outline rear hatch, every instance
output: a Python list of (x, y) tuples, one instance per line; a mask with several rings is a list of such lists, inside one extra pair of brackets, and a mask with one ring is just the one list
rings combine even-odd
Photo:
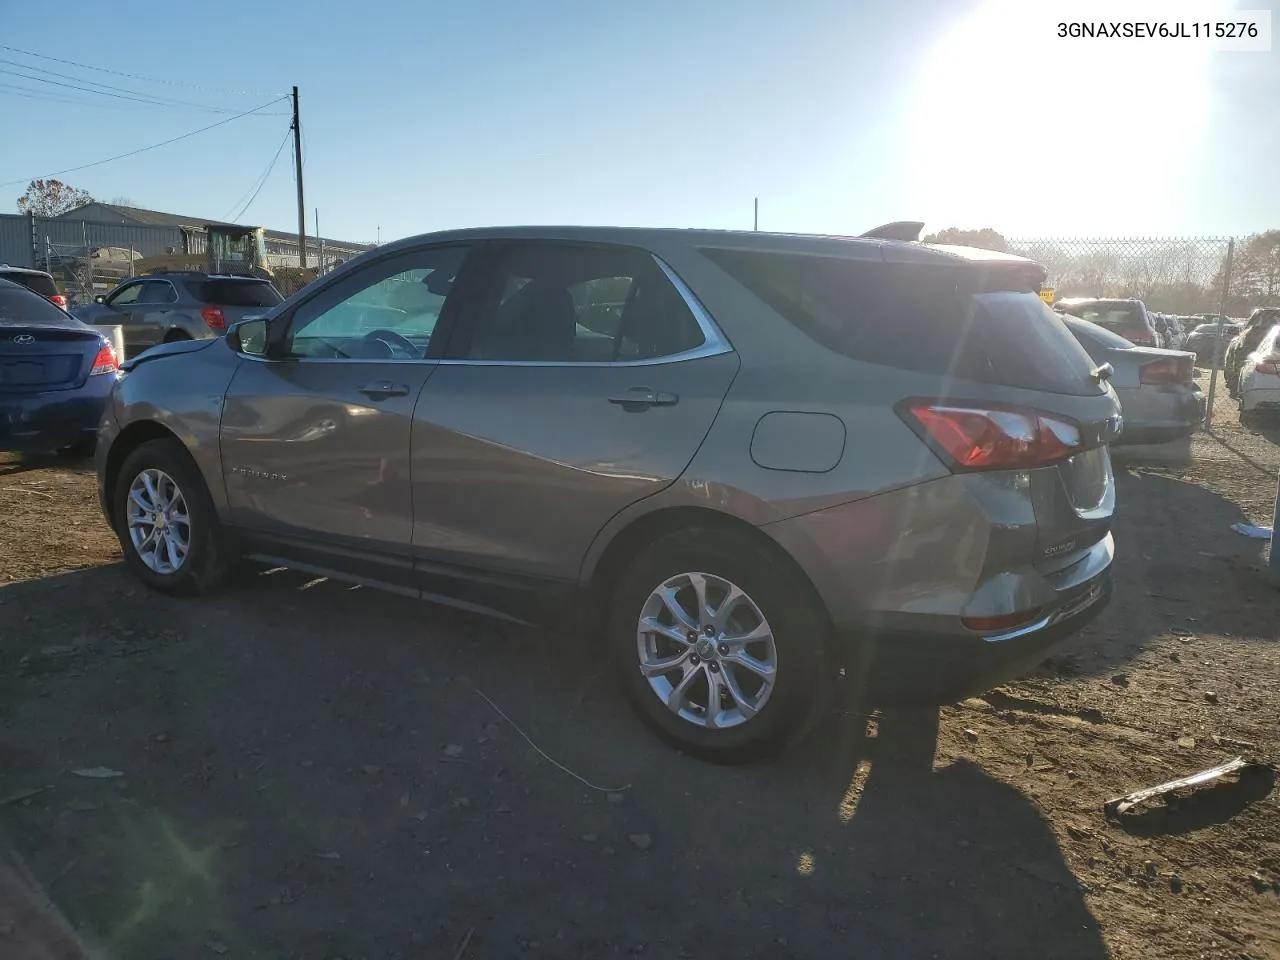
[(202, 280), (190, 281), (189, 286), (191, 293), (206, 306), (201, 312), (206, 324), (216, 332), (221, 332), (229, 326), (249, 316), (264, 314), (282, 302), (283, 298), (271, 282), (255, 278), (241, 277), (210, 277)]
[(0, 394), (20, 394), (72, 389), (83, 384), (105, 344), (99, 333), (28, 290), (7, 285), (0, 287)]
[[(1107, 534), (1115, 497), (1107, 445), (1120, 430), (1119, 403), (1086, 351), (1038, 296), (1044, 268), (1020, 258), (945, 262), (920, 245), (884, 245), (885, 262), (733, 250), (704, 250), (707, 255), (792, 323), (826, 346), (857, 360), (897, 369), (895, 395), (883, 397), (954, 473), (975, 475), (969, 484), (980, 502), (993, 504), (989, 564), (1004, 569), (1031, 562), (1050, 570), (1060, 568)], [(1034, 531), (1023, 516), (1001, 515), (994, 486), (1020, 492), (1034, 508)]]

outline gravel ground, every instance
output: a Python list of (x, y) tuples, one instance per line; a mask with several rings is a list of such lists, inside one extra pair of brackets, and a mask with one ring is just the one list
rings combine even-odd
[(773, 764), (737, 769), (712, 768), (657, 745), (630, 716), (588, 646), (286, 571), (256, 573), (217, 597), (178, 602), (147, 593), (122, 570), (116, 543), (99, 517), (87, 466), (0, 456), (0, 862), (0, 957), (200, 958), (795, 957), (1280, 958), (1280, 801), (1266, 772), (1114, 824), (1102, 815), (1106, 799), (1240, 755), (1280, 759), (1277, 591), (1266, 582), (1259, 544), (1230, 532), (1235, 520), (1269, 523), (1280, 459), (1279, 434), (1244, 431), (1223, 403), (1212, 433), (1196, 436), (1189, 465), (1118, 467), (1117, 599), (1071, 650), (1028, 679), (938, 711), (873, 714), (850, 702), (811, 739)]

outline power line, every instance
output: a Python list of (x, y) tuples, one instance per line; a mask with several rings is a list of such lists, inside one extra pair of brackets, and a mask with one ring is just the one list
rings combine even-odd
[[(56, 86), (98, 95), (153, 105), (169, 107), (176, 106), (192, 107), (215, 113), (232, 113), (232, 109), (224, 108), (184, 101), (155, 98), (146, 94), (136, 95), (138, 91), (125, 91), (125, 93), (113, 93), (106, 89), (99, 90), (77, 84), (72, 84), (46, 78), (35, 74), (25, 73), (0, 67), (0, 74), (6, 74)], [(0, 58), (0, 63), (6, 63), (25, 68), (25, 65)], [(52, 74), (56, 76), (66, 76), (61, 74)], [(120, 91), (124, 88), (112, 88)], [(79, 79), (72, 77), (68, 79)]]
[[(291, 128), (286, 130), (285, 135), (265, 171), (255, 182), (257, 187), (251, 185), (252, 194), (233, 216), (227, 218), (232, 222), (237, 222), (247, 211), (251, 206), (267, 181), (285, 145), (288, 141), (292, 132)], [(237, 200), (237, 205), (241, 202)]]
[(30, 57), (82, 68), (138, 81), (156, 83), (236, 96), (269, 96), (273, 94), (261, 91), (236, 90), (198, 85), (176, 80), (141, 76), (45, 55), (1, 44), (0, 49)]
[[(233, 113), (235, 110), (158, 95), (90, 80), (39, 67), (35, 67), (5, 58), (0, 58), (0, 62), (25, 70), (38, 70), (41, 74), (90, 85), (91, 87), (100, 88), (147, 99), (159, 105), (177, 105), (224, 113)], [(41, 77), (34, 78), (44, 82), (50, 82)], [(98, 90), (87, 90), (92, 93), (102, 93)], [(79, 86), (74, 89), (84, 89)]]
[(259, 107), (221, 120), (209, 125), (161, 142), (115, 156), (46, 174), (0, 183), (0, 187), (22, 184), (34, 179), (45, 179), (98, 166), (136, 155), (168, 145), (226, 124), (249, 115), (254, 114), (288, 97), (280, 97)]
[[(140, 112), (168, 109), (176, 113), (202, 112), (179, 106), (141, 104), (96, 100), (78, 97), (73, 94), (60, 91), (36, 89), (0, 81), (0, 95), (81, 107), (96, 111), (106, 109)], [(289, 115), (281, 112), (266, 112), (258, 115), (279, 117)]]

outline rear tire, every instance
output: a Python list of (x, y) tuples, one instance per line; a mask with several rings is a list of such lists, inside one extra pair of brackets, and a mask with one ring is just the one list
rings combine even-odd
[(664, 536), (641, 550), (615, 584), (608, 605), (607, 636), (618, 677), (635, 712), (659, 737), (690, 754), (716, 763), (739, 763), (767, 756), (802, 735), (829, 708), (836, 674), (831, 664), (829, 620), (810, 584), (799, 573), (749, 536), (715, 529), (694, 528)]
[(217, 517), (211, 497), (199, 471), (184, 447), (177, 440), (154, 440), (141, 444), (125, 458), (114, 483), (113, 510), (116, 531), (129, 567), (149, 587), (169, 594), (190, 595), (210, 591), (224, 580), (234, 560), (234, 550)]

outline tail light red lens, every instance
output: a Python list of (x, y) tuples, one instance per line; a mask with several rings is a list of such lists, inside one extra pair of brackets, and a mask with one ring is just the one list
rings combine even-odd
[(1264, 361), (1256, 364), (1253, 370), (1257, 373), (1272, 375), (1280, 375), (1280, 362), (1272, 361)]
[(118, 370), (118, 363), (112, 347), (108, 344), (103, 344), (100, 349), (95, 359), (90, 372), (90, 376), (113, 373)]
[(1175, 357), (1170, 357), (1148, 363), (1142, 366), (1139, 371), (1140, 382), (1144, 384), (1160, 384), (1181, 383), (1192, 379), (1192, 373), (1190, 361)]
[(222, 331), (226, 329), (226, 321), (225, 316), (220, 307), (208, 305), (201, 309), (201, 315), (206, 324), (213, 330)]
[(51, 302), (65, 310), (67, 309), (68, 303), (66, 296), (61, 294), (55, 294), (48, 298)]
[(982, 471), (1032, 468), (1047, 465), (1074, 455), (1083, 448), (1079, 426), (1067, 420), (1029, 409), (947, 404), (921, 400), (908, 402), (903, 410), (919, 427), (924, 436), (938, 449), (952, 460), (954, 468), (966, 471)]

